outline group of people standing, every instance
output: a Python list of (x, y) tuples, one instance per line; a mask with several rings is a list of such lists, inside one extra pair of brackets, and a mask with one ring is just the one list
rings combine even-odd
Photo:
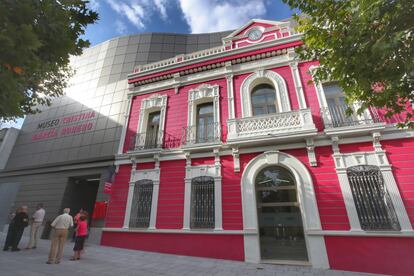
[[(74, 250), (74, 255), (70, 260), (75, 261), (80, 260), (81, 254), (84, 248), (84, 244), (88, 234), (88, 213), (82, 209), (72, 218), (69, 208), (65, 208), (62, 214), (56, 217), (51, 224), (53, 231), (51, 240), (51, 246), (48, 259), (47, 264), (59, 264), (62, 257), (65, 243), (67, 239), (69, 228), (73, 227), (75, 228), (73, 240), (75, 243), (73, 250)], [(41, 203), (37, 205), (37, 206), (35, 211), (29, 219), (28, 213), (28, 206), (21, 206), (11, 217), (6, 239), (3, 250), (20, 251), (18, 245), (25, 229), (30, 223), (30, 239), (26, 249), (36, 249), (39, 229), (43, 222), (45, 215), (45, 211)]]
[(20, 241), (23, 234), (25, 228), (31, 223), (30, 234), (30, 239), (26, 249), (35, 249), (37, 245), (38, 237), (38, 231), (43, 222), (45, 215), (45, 211), (41, 203), (37, 205), (36, 210), (29, 219), (28, 212), (28, 206), (22, 206), (17, 209), (16, 213), (11, 215), (11, 220), (9, 226), (5, 243), (3, 250), (8, 251), (11, 247), (11, 251), (20, 251), (18, 245)]

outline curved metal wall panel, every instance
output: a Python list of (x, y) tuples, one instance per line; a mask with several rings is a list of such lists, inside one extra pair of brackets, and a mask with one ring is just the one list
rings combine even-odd
[(230, 32), (191, 35), (179, 34), (148, 33), (121, 37), (110, 40), (85, 50), (81, 56), (75, 57), (70, 61), (76, 73), (71, 80), (71, 86), (67, 88), (65, 96), (55, 99), (50, 107), (42, 107), (43, 113), (27, 116), (24, 122), (6, 169), (11, 170), (77, 162), (82, 161), (89, 161), (112, 158), (117, 149), (122, 129), (123, 113), (126, 107), (127, 81), (127, 74), (131, 73), (135, 66), (173, 57), (180, 54), (189, 53), (222, 45), (221, 38), (227, 36)]

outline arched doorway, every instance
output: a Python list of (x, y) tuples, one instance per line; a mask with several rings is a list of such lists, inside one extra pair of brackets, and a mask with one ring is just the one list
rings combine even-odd
[[(296, 218), (297, 226), (299, 217), (302, 222), (303, 228), (296, 226), (295, 230), (285, 228), (285, 234), (290, 231), (292, 235), (281, 236), (289, 238), (304, 241), (306, 245), (299, 246), (300, 242), (297, 243), (296, 249), (301, 251), (302, 258), (306, 256), (309, 263), (315, 268), (329, 268), (329, 264), (323, 235), (315, 234), (322, 231), (312, 178), (306, 166), (299, 160), (293, 156), (279, 151), (270, 151), (259, 155), (251, 160), (244, 169), (241, 182), (243, 219), (245, 261), (249, 262), (258, 263), (266, 261), (267, 255), (262, 253), (261, 242), (261, 227), (264, 222), (260, 223), (260, 212), (258, 213), (258, 204), (262, 204), (263, 200), (259, 198), (257, 194), (260, 190), (256, 191), (256, 180), (259, 182), (269, 180), (259, 176), (262, 171), (264, 175), (267, 167), (271, 173), (266, 173), (271, 180), (279, 183), (284, 181), (272, 180), (272, 174), (279, 170), (280, 177), (290, 182), (287, 189), (296, 190), (296, 201), (294, 201), (293, 193), (291, 190), (290, 195), (282, 197), (282, 192), (280, 196), (274, 194), (265, 200), (273, 198), (272, 204), (280, 201), (281, 197), (288, 201), (291, 206), (289, 212), (284, 212), (292, 225), (292, 217)], [(293, 254), (281, 256), (270, 256), (273, 260), (289, 264), (305, 261), (297, 259), (299, 257), (290, 258)], [(275, 212), (269, 216), (275, 221)], [(297, 229), (302, 229), (303, 233), (303, 239), (301, 240), (300, 230)], [(273, 234), (278, 230), (273, 229)], [(281, 260), (282, 257), (286, 258)]]
[(264, 168), (257, 174), (255, 181), (257, 211), (259, 232), (261, 259), (265, 261), (270, 260), (308, 261), (307, 252), (300, 207), (299, 206), (297, 194), (297, 188), (294, 177), (290, 171), (284, 167), (271, 165)]

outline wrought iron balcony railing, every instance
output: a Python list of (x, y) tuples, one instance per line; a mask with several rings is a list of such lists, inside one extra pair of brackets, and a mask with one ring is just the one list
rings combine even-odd
[[(364, 125), (368, 125), (382, 122), (378, 113), (376, 109), (372, 109), (366, 110), (360, 115), (355, 112), (349, 116), (346, 111), (350, 107), (345, 104), (341, 105), (330, 105), (327, 107), (321, 108), (321, 115), (324, 122), (325, 128), (334, 128), (343, 127)], [(356, 107), (351, 109), (356, 110)]]
[(268, 135), (277, 136), (287, 136), (293, 134), (303, 133), (309, 131), (316, 131), (316, 129), (312, 119), (310, 109), (303, 109), (294, 111), (279, 113), (269, 114), (261, 116), (257, 116), (241, 118), (231, 119), (228, 120), (228, 133), (227, 140), (228, 142), (254, 138), (267, 137)]
[(158, 149), (162, 148), (163, 140), (163, 132), (161, 131), (156, 131), (154, 132), (148, 132), (138, 133), (132, 136), (130, 140), (129, 151), (143, 150), (154, 149)]
[(183, 128), (182, 143), (180, 143), (184, 146), (190, 146), (198, 144), (213, 143), (221, 143), (221, 127), (219, 122), (214, 123), (210, 123), (190, 126)]

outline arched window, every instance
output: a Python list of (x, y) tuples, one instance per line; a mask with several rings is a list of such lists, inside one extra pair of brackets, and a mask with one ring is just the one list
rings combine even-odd
[(274, 88), (272, 85), (265, 83), (257, 85), (253, 88), (251, 93), (251, 97), (253, 116), (271, 114), (277, 112), (276, 103), (276, 93)]
[(190, 216), (191, 228), (215, 228), (215, 210), (214, 187), (214, 178), (209, 176), (201, 176), (192, 179), (191, 186), (191, 214)]
[(153, 188), (153, 181), (148, 179), (138, 180), (135, 184), (130, 218), (130, 223), (129, 227), (134, 228), (147, 228), (149, 225), (151, 213), (152, 200)]
[(378, 167), (370, 165), (360, 165), (347, 168), (347, 174), (362, 230), (400, 230), (400, 226), (390, 197), (386, 189), (382, 175)]

